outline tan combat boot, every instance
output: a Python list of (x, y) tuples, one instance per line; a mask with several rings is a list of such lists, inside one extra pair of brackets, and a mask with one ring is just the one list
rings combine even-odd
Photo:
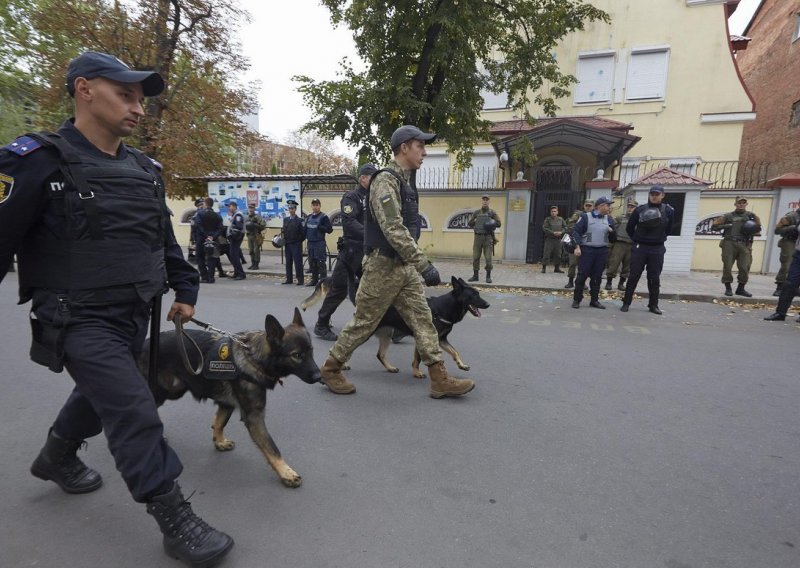
[(332, 393), (339, 394), (350, 394), (356, 391), (355, 385), (348, 381), (346, 377), (341, 372), (343, 364), (333, 357), (329, 355), (321, 369), (321, 382), (327, 386)]
[(472, 391), (476, 383), (469, 379), (459, 379), (448, 375), (443, 360), (429, 366), (430, 382), (430, 396), (437, 399), (449, 396), (460, 396)]

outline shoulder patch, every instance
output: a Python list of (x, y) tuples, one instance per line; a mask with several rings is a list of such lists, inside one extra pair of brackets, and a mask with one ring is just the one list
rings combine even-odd
[(5, 174), (0, 173), (0, 204), (6, 201), (11, 195), (12, 190), (14, 185), (14, 178)]
[(42, 147), (42, 144), (38, 141), (29, 136), (22, 136), (2, 148), (12, 152), (20, 156), (24, 156), (33, 152)]
[(159, 171), (163, 170), (163, 165), (158, 161), (148, 156), (148, 158), (154, 165)]
[(353, 208), (352, 205), (345, 205), (343, 209), (343, 212), (348, 215), (352, 213), (353, 212)]

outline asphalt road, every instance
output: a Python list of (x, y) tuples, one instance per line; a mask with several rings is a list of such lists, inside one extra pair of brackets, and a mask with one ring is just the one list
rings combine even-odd
[[(374, 357), (378, 345), (373, 339), (356, 351), (349, 376), (359, 389), (355, 396), (339, 396), (291, 377), (269, 397), (267, 425), (288, 463), (304, 477), (299, 489), (283, 487), (248, 438), (241, 422), (232, 420), (226, 433), (238, 443), (234, 452), (217, 453), (210, 442), (213, 405), (186, 398), (161, 408), (167, 435), (186, 466), (180, 482), (198, 514), (237, 540), (224, 567), (365, 568), (593, 568), (597, 567), (732, 568), (794, 568), (800, 565), (800, 386), (794, 364), (800, 325), (762, 322), (766, 313), (710, 304), (663, 303), (664, 317), (650, 315), (640, 301), (625, 315), (618, 311), (619, 301), (609, 301), (609, 310), (572, 309), (564, 296), (483, 293), (491, 305), (479, 321), (469, 317), (451, 336), (479, 386), (462, 400), (428, 398), (426, 381), (411, 378), (412, 342), (392, 346), (388, 355), (402, 372), (388, 375)], [(156, 523), (129, 497), (101, 437), (90, 441), (82, 459), (103, 473), (105, 486), (90, 495), (70, 496), (27, 472), (71, 386), (68, 375), (55, 375), (28, 360), (27, 306), (16, 306), (16, 285), (12, 277), (0, 285), (0, 342), (3, 358), (0, 449), (3, 461), (0, 483), (0, 567), (177, 567), (179, 563), (163, 555)], [(309, 289), (278, 285), (278, 278), (244, 280), (203, 287), (198, 318), (232, 330), (260, 328), (267, 312), (286, 322)], [(316, 359), (321, 365), (330, 344), (315, 338)], [(333, 319), (338, 328), (351, 310), (345, 303)], [(305, 319), (313, 327), (315, 309)]]

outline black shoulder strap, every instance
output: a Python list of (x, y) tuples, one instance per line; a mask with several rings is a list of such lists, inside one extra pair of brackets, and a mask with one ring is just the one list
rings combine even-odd
[(81, 167), (82, 161), (80, 157), (68, 143), (58, 134), (45, 131), (30, 133), (27, 135), (40, 142), (44, 146), (56, 148), (61, 160), (61, 170), (68, 182), (66, 185), (75, 190), (82, 201), (87, 215), (87, 220), (90, 236), (93, 240), (100, 240), (104, 238), (100, 217), (94, 200), (95, 196), (84, 175)]

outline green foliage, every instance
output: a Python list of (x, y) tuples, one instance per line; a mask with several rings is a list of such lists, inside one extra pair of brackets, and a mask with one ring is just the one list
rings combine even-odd
[(484, 103), (480, 92), (509, 93), (509, 107), (526, 117), (531, 102), (541, 106), (546, 114), (553, 115), (557, 109), (556, 100), (567, 95), (576, 78), (562, 74), (552, 54), (558, 41), (570, 32), (583, 29), (585, 22), (597, 20), (609, 21), (607, 14), (580, 0), (321, 0), (331, 13), (332, 23), (345, 25), (353, 31), (358, 54), (367, 64), (366, 70), (357, 73), (346, 58), (340, 65), (336, 81), (318, 81), (306, 76), (295, 77), (305, 101), (315, 116), (304, 128), (317, 132), (326, 138), (340, 137), (353, 146), (362, 147), (371, 158), (388, 156), (387, 142), (392, 131), (403, 124), (412, 124), (437, 132), (457, 158), (460, 167), (469, 165), (474, 143), (489, 139), (489, 122), (479, 117)]

